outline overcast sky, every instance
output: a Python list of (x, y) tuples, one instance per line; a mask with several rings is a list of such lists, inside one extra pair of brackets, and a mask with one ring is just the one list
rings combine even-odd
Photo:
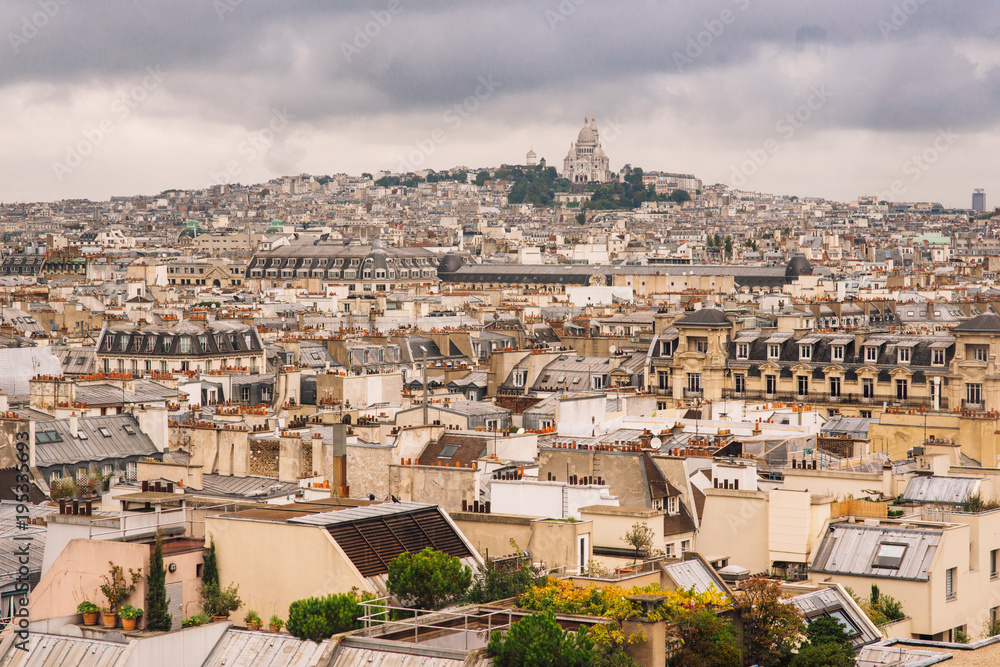
[(862, 194), (969, 207), (973, 188), (986, 187), (989, 207), (1000, 202), (1000, 1), (894, 0), (716, 0), (683, 2), (574, 0), (394, 0), (318, 2), (239, 0), (4, 0), (0, 5), (0, 157), (0, 202), (157, 193), (167, 188), (198, 188), (222, 181), (256, 182), (301, 171), (314, 174), (522, 163), (529, 147), (558, 169), (585, 116), (595, 116), (613, 171), (625, 164), (684, 173), (753, 190), (851, 200)]

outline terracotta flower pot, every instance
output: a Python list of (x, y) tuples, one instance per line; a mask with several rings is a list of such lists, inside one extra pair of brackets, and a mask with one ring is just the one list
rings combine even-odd
[(84, 625), (89, 626), (93, 626), (97, 625), (98, 621), (98, 617), (100, 612), (96, 611), (91, 612), (87, 612), (83, 613)]
[(274, 625), (270, 625), (269, 628), (271, 632), (276, 633), (280, 632), (280, 626)]
[(247, 624), (247, 629), (250, 630), (255, 631), (259, 631), (261, 628), (261, 623), (257, 622), (250, 622), (248, 623)]
[(102, 613), (103, 621), (104, 628), (111, 629), (115, 628), (117, 624), (117, 620), (118, 616), (117, 613)]
[(134, 631), (136, 627), (138, 618), (128, 618), (122, 617), (122, 627), (124, 631)]
[(229, 620), (229, 616), (212, 616), (212, 621), (213, 623), (218, 622), (223, 622)]

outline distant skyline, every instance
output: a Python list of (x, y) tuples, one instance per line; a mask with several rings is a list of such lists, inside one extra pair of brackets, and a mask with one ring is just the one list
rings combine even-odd
[(970, 208), (973, 189), (984, 187), (989, 210), (1000, 195), (1000, 3), (981, 0), (960, 3), (920, 0), (820, 2), (816, 0), (714, 0), (698, 3), (533, 0), (498, 2), (388, 0), (331, 3), (241, 0), (136, 1), (11, 0), (0, 7), (4, 39), (0, 47), (0, 202), (41, 201), (82, 197), (93, 199), (203, 187), (223, 181), (255, 182), (298, 173), (324, 174), (522, 163), (529, 147), (558, 170), (586, 115), (595, 117), (614, 173), (624, 165), (695, 174), (704, 181), (759, 191), (849, 201), (866, 194)]

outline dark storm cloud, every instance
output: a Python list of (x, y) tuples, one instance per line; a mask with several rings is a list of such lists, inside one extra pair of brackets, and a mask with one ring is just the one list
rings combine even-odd
[[(0, 86), (29, 82), (74, 83), (128, 78), (152, 63), (171, 73), (171, 93), (205, 114), (239, 121), (280, 103), (297, 107), (300, 119), (319, 121), (353, 113), (393, 113), (445, 107), (466, 96), (478, 76), (491, 73), (504, 82), (507, 96), (614, 84), (623, 77), (663, 74), (677, 76), (740, 68), (756, 60), (758, 83), (765, 91), (773, 86), (775, 59), (794, 55), (801, 27), (826, 31), (819, 47), (828, 61), (824, 76), (839, 83), (836, 113), (827, 114), (830, 123), (902, 130), (940, 122), (949, 114), (962, 123), (992, 122), (998, 88), (996, 75), (975, 80), (971, 65), (953, 52), (953, 41), (969, 37), (996, 38), (1000, 16), (997, 2), (947, 3), (937, 0), (823, 2), (726, 0), (702, 3), (648, 2), (615, 3), (584, 0), (505, 2), (427, 2), (395, 0), (397, 12), (390, 12), (390, 2), (269, 2), (222, 0), (171, 2), (115, 2), (64, 0), (4, 2), (0, 22), (9, 38), (46, 5), (59, 8), (30, 41), (4, 52)], [(698, 112), (722, 119), (748, 100), (732, 99), (730, 104)]]
[[(507, 135), (547, 140), (558, 129), (560, 148), (573, 137), (564, 133), (587, 113), (604, 120), (623, 119), (622, 143), (643, 132), (655, 145), (666, 122), (680, 127), (717, 151), (750, 149), (773, 134), (783, 118), (801, 108), (819, 84), (832, 92), (794, 137), (799, 142), (825, 132), (870, 132), (884, 136), (932, 133), (944, 127), (971, 134), (996, 128), (1000, 86), (1000, 4), (995, 0), (954, 3), (943, 0), (710, 0), (706, 2), (578, 0), (382, 0), (329, 2), (288, 0), (8, 0), (0, 4), (0, 100), (21, 124), (13, 136), (46, 137), (45, 117), (61, 123), (62, 136), (50, 144), (23, 148), (51, 160), (65, 155), (67, 145), (99, 121), (116, 95), (138, 84), (149, 66), (165, 72), (163, 85), (118, 128), (101, 150), (124, 149), (124, 132), (139, 143), (159, 131), (242, 138), (268, 122), (276, 110), (288, 110), (296, 121), (278, 137), (264, 159), (271, 168), (292, 170), (311, 140), (379, 154), (374, 166), (388, 167), (438, 126), (449, 132), (429, 166), (446, 167), (445, 159), (491, 164), (495, 153), (475, 154), (477, 146)], [(442, 123), (446, 111), (475, 93), (481, 77), (491, 77), (500, 85), (460, 129)], [(201, 156), (197, 169), (206, 174), (229, 156)], [(93, 164), (114, 174), (98, 153)]]

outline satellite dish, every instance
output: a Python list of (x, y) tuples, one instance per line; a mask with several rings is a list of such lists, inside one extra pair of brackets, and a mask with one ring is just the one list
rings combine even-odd
[(613, 354), (616, 353), (617, 349), (617, 347), (613, 344), (609, 346), (609, 353)]
[(661, 439), (658, 437), (653, 437), (650, 441), (650, 446), (654, 449), (659, 449), (662, 443)]
[(516, 433), (519, 435), (524, 433), (525, 431), (526, 430), (522, 427), (521, 429), (520, 427)]

